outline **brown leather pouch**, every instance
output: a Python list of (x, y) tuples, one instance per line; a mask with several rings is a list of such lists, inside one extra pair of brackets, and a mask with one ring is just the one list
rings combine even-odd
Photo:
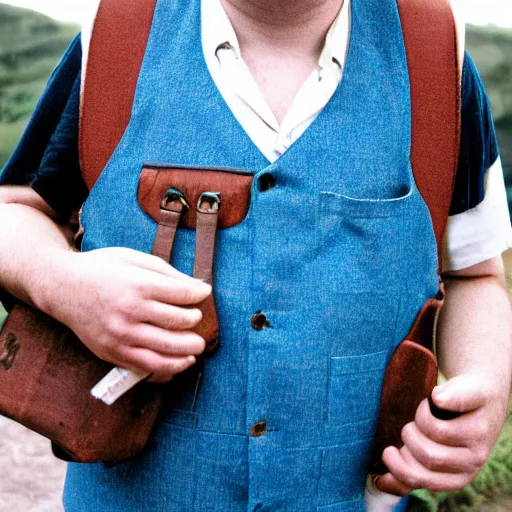
[(402, 447), (401, 430), (408, 423), (414, 420), (417, 408), (424, 398), (429, 398), (437, 382), (438, 372), (437, 360), (433, 352), (433, 339), (437, 313), (442, 306), (444, 298), (442, 290), (437, 297), (427, 301), (421, 309), (411, 330), (404, 341), (396, 349), (387, 367), (384, 378), (379, 419), (376, 435), (372, 460), (369, 473), (380, 474), (388, 472), (381, 459), (382, 453), (387, 446)]
[(60, 457), (77, 462), (120, 461), (134, 457), (144, 446), (156, 420), (164, 388), (144, 381), (131, 390), (110, 407), (90, 395), (91, 388), (112, 369), (112, 365), (98, 358), (86, 348), (70, 330), (46, 315), (21, 303), (15, 303), (0, 334), (0, 412), (51, 440), (55, 443), (54, 450)]
[[(53, 443), (54, 453), (59, 457), (76, 462), (118, 462), (134, 457), (143, 449), (156, 422), (165, 391), (165, 386), (142, 381), (109, 407), (92, 396), (89, 392), (114, 366), (99, 359), (66, 327), (43, 313), (9, 297), (9, 315), (0, 333), (0, 413), (49, 438)], [(243, 175), (234, 171), (160, 168), (147, 168), (142, 171), (139, 192), (140, 206), (160, 224), (152, 252), (169, 261), (177, 225), (168, 227), (173, 214), (166, 209), (166, 191), (171, 188), (181, 190), (191, 206), (197, 204), (202, 193), (211, 190), (219, 191), (224, 201), (218, 215), (219, 227), (230, 227), (242, 221), (248, 210), (252, 175)], [(211, 217), (192, 207), (177, 218), (187, 227), (202, 229), (197, 238), (195, 269), (194, 273), (208, 281), (212, 280), (213, 249), (216, 225), (212, 227)], [(218, 324), (212, 294), (202, 306), (204, 317), (197, 330), (210, 344), (209, 349), (213, 350), (217, 344)]]

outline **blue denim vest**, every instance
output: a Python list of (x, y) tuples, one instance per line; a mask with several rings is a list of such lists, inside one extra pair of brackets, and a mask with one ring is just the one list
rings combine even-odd
[[(202, 378), (194, 368), (177, 377), (170, 386), (162, 418), (142, 456), (107, 469), (103, 464), (69, 465), (64, 498), (66, 511), (213, 511), (364, 512), (363, 496), (367, 466), (377, 421), (383, 373), (393, 351), (407, 333), (424, 301), (438, 292), (436, 245), (429, 212), (417, 189), (410, 166), (410, 94), (404, 44), (395, 0), (353, 0), (351, 42), (343, 79), (334, 96), (301, 138), (271, 165), (256, 148), (224, 102), (207, 69), (201, 47), (200, 1), (159, 0), (136, 92), (132, 118), (123, 137), (83, 208), (84, 250), (121, 245), (150, 253), (157, 226), (137, 205), (138, 178), (144, 162), (203, 167), (231, 167), (254, 176), (250, 209), (242, 224), (218, 232), (214, 284), (222, 339), (218, 351), (205, 361)], [(172, 264), (184, 272), (192, 273), (195, 235), (192, 230), (179, 229)], [(261, 309), (270, 325), (259, 331), (251, 328), (251, 316)], [(270, 173), (277, 185), (263, 192), (258, 185)]]

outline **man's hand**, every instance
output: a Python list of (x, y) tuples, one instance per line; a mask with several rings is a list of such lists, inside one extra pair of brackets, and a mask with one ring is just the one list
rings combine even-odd
[(496, 378), (481, 374), (468, 374), (455, 377), (446, 383), (435, 388), (432, 397), (434, 402), (439, 408), (462, 413), (460, 417), (450, 420), (439, 420), (432, 415), (428, 400), (424, 400), (418, 408), (414, 422), (407, 424), (402, 431), (402, 439), (404, 446), (400, 449), (389, 447), (383, 453), (383, 461), (391, 472), (379, 478), (376, 485), (380, 490), (391, 494), (404, 495), (414, 489), (425, 488), (434, 491), (450, 491), (457, 490), (469, 484), (487, 460), (498, 437), (507, 413), (508, 396), (500, 386), (492, 385)]
[[(56, 223), (57, 213), (29, 186), (0, 186), (0, 250), (1, 286), (25, 302), (36, 307), (71, 328), (88, 348), (99, 357), (116, 365), (142, 373), (153, 373), (152, 381), (165, 382), (195, 363), (195, 357), (204, 351), (206, 341), (191, 331), (202, 318), (201, 311), (190, 306), (200, 304), (211, 292), (211, 287), (176, 270), (157, 257), (129, 249), (115, 248), (97, 250), (86, 253), (78, 253), (71, 250), (71, 231)], [(13, 258), (13, 247), (17, 252)]]
[(69, 251), (58, 251), (56, 266), (60, 272), (53, 274), (51, 282), (40, 283), (38, 307), (72, 329), (84, 344), (97, 356), (118, 366), (142, 373), (152, 373), (152, 382), (165, 382), (194, 364), (198, 355), (202, 354), (205, 348), (205, 339), (190, 331), (200, 322), (202, 315), (199, 309), (190, 307), (203, 301), (211, 292), (211, 287), (176, 270), (157, 257), (129, 249), (119, 248), (107, 248), (84, 253), (76, 253)]
[(441, 371), (449, 380), (444, 384), (435, 388), (432, 399), (439, 408), (462, 413), (460, 417), (450, 420), (439, 420), (432, 415), (427, 399), (419, 407), (414, 421), (402, 429), (403, 447), (399, 450), (390, 446), (383, 452), (383, 461), (391, 472), (379, 478), (376, 485), (382, 491), (403, 495), (416, 488), (426, 488), (432, 491), (449, 491), (459, 489), (470, 483), (489, 456), (505, 420), (510, 390), (512, 370), (512, 334), (510, 301), (504, 286), (503, 262), (500, 256), (462, 270), (445, 274), (446, 299), (439, 318), (437, 333), (437, 355)]

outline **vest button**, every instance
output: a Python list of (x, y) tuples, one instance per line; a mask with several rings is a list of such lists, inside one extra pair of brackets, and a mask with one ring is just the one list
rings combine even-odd
[(266, 173), (259, 177), (258, 184), (258, 189), (260, 192), (264, 192), (269, 190), (275, 187), (276, 185), (276, 179), (273, 175), (269, 173)]
[(251, 427), (251, 435), (254, 437), (258, 437), (263, 436), (266, 432), (267, 428), (266, 423), (265, 421), (262, 421), (255, 424)]
[(263, 330), (266, 327), (271, 327), (270, 323), (268, 321), (266, 316), (259, 309), (253, 316), (251, 321), (251, 325), (254, 330), (259, 331)]

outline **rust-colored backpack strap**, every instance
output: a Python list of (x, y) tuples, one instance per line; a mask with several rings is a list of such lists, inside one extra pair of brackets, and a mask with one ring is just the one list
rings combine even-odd
[(121, 138), (130, 119), (137, 81), (144, 56), (155, 10), (156, 0), (101, 0), (94, 25), (87, 61), (80, 119), (80, 137), (79, 141), (82, 172), (86, 184), (89, 189), (93, 187)]
[(460, 116), (461, 80), (457, 31), (454, 17), (449, 0), (397, 0), (406, 48), (411, 90), (412, 132), (411, 163), (418, 188), (430, 211), (438, 247), (439, 261), (441, 267), (442, 243), (448, 218), (458, 161), (460, 137)]
[[(458, 161), (460, 122), (460, 77), (458, 39), (454, 17), (448, 0), (397, 0), (406, 47), (411, 89), (412, 127), (411, 162), (417, 186), (430, 211), (438, 248), (439, 266), (441, 271), (442, 242), (448, 218)], [(438, 295), (425, 303), (409, 333), (394, 352), (384, 375), (380, 412), (370, 469), (370, 473), (381, 474), (388, 472), (381, 459), (382, 452), (388, 446), (402, 447), (401, 432), (403, 426), (414, 420), (416, 410), (422, 400), (429, 397), (437, 381), (438, 370), (436, 359), (432, 351), (432, 343), (436, 315), (443, 303), (444, 289), (441, 281)], [(384, 492), (391, 489), (378, 488)]]

